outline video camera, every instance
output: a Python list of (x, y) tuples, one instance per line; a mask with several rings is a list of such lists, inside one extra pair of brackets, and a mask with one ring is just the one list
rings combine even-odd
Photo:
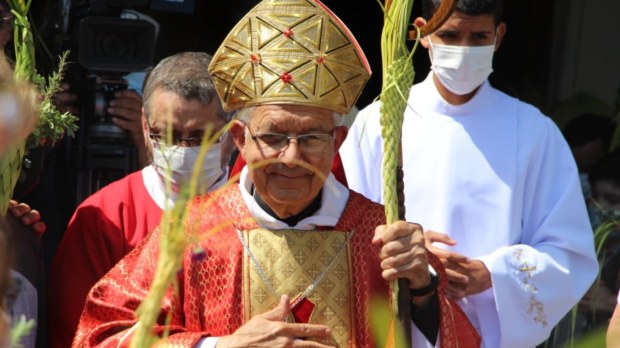
[[(79, 203), (88, 196), (109, 183), (119, 179), (139, 168), (136, 148), (125, 132), (114, 124), (107, 110), (116, 92), (130, 88), (140, 89), (139, 81), (126, 81), (127, 73), (143, 72), (154, 64), (156, 40), (158, 29), (151, 19), (159, 13), (177, 13), (183, 15), (193, 15), (196, 4), (196, 0), (60, 0), (52, 2), (54, 15), (49, 19), (52, 24), (54, 47), (71, 50), (71, 60), (79, 62), (69, 66), (66, 77), (71, 87), (71, 91), (78, 96), (80, 127), (76, 139), (68, 140), (64, 153), (71, 157), (70, 166), (77, 166), (66, 170), (69, 176), (77, 175), (76, 199), (74, 203)], [(133, 19), (122, 18), (128, 15)]]
[(85, 103), (87, 109), (86, 114), (91, 116), (87, 126), (90, 137), (123, 137), (123, 131), (112, 123), (111, 119), (106, 110), (117, 91), (127, 89), (128, 83), (123, 76), (128, 73), (138, 71), (143, 71), (153, 65), (155, 49), (155, 27), (147, 21), (109, 17), (86, 17), (79, 22), (78, 37), (78, 62), (87, 72), (87, 85), (85, 89), (91, 96)]
[(144, 71), (153, 65), (155, 53), (155, 28), (153, 24), (144, 20), (102, 16), (92, 16), (81, 19), (78, 24), (77, 50), (77, 62), (83, 70), (81, 81), (71, 88), (77, 92), (80, 103), (80, 133), (78, 137), (81, 163), (78, 176), (77, 202), (81, 201), (102, 187), (138, 169), (138, 156), (136, 148), (124, 130), (115, 125), (107, 111), (111, 101), (115, 98), (115, 93), (128, 88), (128, 82), (124, 76), (129, 73)]

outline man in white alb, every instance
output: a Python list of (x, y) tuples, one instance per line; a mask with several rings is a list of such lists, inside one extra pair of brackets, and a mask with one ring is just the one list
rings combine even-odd
[[(598, 270), (593, 243), (593, 236), (580, 188), (577, 169), (568, 146), (554, 123), (532, 106), (510, 97), (492, 87), (486, 79), (492, 71), (492, 58), (506, 32), (506, 25), (500, 21), (502, 0), (460, 0), (454, 13), (442, 27), (420, 43), (431, 52), (432, 70), (423, 83), (412, 86), (404, 119), (402, 140), (406, 219), (423, 224), (428, 248), (442, 259), (450, 279), (448, 294), (460, 304), (482, 336), (484, 347), (532, 347), (546, 340), (554, 326), (584, 294), (595, 278)], [(381, 177), (382, 141), (379, 120), (380, 102), (361, 110), (340, 151), (349, 187), (378, 202), (382, 201)], [(440, 0), (425, 0), (426, 18), (430, 18)], [(420, 26), (426, 22), (422, 17), (414, 22)]]

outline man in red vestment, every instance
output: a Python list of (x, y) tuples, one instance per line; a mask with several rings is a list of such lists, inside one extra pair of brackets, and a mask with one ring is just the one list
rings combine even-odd
[[(447, 279), (441, 263), (425, 249), (421, 226), (402, 221), (386, 226), (383, 207), (346, 188), (330, 174), (331, 163), (348, 132), (341, 119), (353, 106), (370, 74), (364, 55), (347, 28), (318, 0), (264, 0), (242, 19), (231, 32), (213, 58), (210, 69), (225, 110), (239, 110), (230, 130), (236, 145), (247, 164), (241, 173), (239, 182), (196, 199), (190, 206), (185, 232), (190, 244), (182, 255), (182, 268), (176, 274), (177, 286), (165, 294), (153, 333), (170, 334), (162, 344), (179, 347), (374, 347), (377, 339), (371, 328), (370, 300), (388, 300), (390, 295), (389, 281), (401, 278), (409, 279), (414, 310), (411, 327), (416, 347), (439, 343), (442, 347), (478, 347), (481, 340), (461, 310), (444, 295)], [(89, 292), (73, 347), (112, 347), (128, 345), (136, 332), (137, 318), (135, 311), (144, 299), (156, 272), (162, 236), (158, 228)]]
[[(173, 206), (180, 185), (189, 179), (203, 135), (219, 131), (228, 121), (230, 113), (224, 112), (208, 72), (211, 56), (205, 53), (187, 52), (174, 55), (161, 61), (151, 73), (144, 90), (143, 130), (152, 164), (105, 187), (88, 198), (78, 207), (71, 220), (52, 264), (49, 285), (49, 310), (50, 342), (52, 347), (69, 347), (73, 339), (88, 291), (101, 278), (139, 242), (160, 223), (163, 209)], [(204, 192), (223, 186), (227, 178), (227, 155), (219, 153), (224, 146), (219, 143), (211, 147), (202, 167), (200, 185)], [(168, 117), (172, 117), (172, 146), (167, 144), (166, 129)], [(165, 178), (169, 179), (173, 190), (166, 195)]]

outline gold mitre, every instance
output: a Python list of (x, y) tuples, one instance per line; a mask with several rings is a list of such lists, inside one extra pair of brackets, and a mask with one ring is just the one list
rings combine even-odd
[(227, 111), (263, 104), (300, 104), (326, 108), (341, 114), (348, 114), (356, 102), (371, 74), (368, 62), (358, 43), (348, 29), (327, 7), (317, 0), (263, 0), (242, 19), (228, 35), (213, 57), (209, 69), (224, 107)]

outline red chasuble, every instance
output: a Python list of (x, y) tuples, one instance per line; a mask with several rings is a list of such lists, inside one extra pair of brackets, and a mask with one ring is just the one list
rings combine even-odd
[[(169, 290), (162, 304), (162, 311), (155, 332), (163, 333), (166, 314), (171, 314), (170, 333), (167, 343), (176, 347), (192, 347), (204, 336), (225, 336), (232, 333), (253, 315), (263, 312), (279, 299), (280, 291), (285, 291), (291, 298), (300, 293), (322, 273), (321, 267), (331, 267), (329, 276), (322, 279), (299, 306), (298, 317), (313, 323), (331, 324), (333, 334), (338, 331), (340, 336), (333, 335), (332, 341), (344, 347), (374, 347), (374, 340), (369, 323), (369, 302), (372, 297), (389, 298), (389, 285), (381, 276), (379, 249), (371, 243), (375, 226), (385, 223), (383, 207), (352, 191), (344, 211), (336, 226), (312, 231), (271, 231), (260, 228), (251, 216), (236, 184), (207, 196), (200, 197), (194, 202), (187, 225), (188, 233), (207, 254), (202, 260), (192, 260), (192, 250), (196, 245), (188, 247), (184, 256), (183, 267), (178, 274), (179, 294), (175, 295)], [(131, 329), (136, 322), (135, 311), (147, 292), (155, 273), (160, 244), (160, 236), (157, 229), (97, 284), (89, 294), (74, 343), (75, 347), (112, 347), (128, 345), (131, 338)], [(443, 347), (479, 347), (480, 339), (462, 311), (442, 295), (447, 279), (440, 262), (431, 255), (431, 262), (440, 275), (440, 299), (441, 315), (440, 342)], [(258, 274), (256, 265), (262, 269), (263, 275)], [(279, 293), (271, 294), (269, 287)]]
[(88, 291), (97, 282), (140, 241), (161, 222), (162, 211), (153, 200), (146, 190), (143, 180), (142, 172), (138, 171), (103, 188), (86, 199), (76, 210), (70, 222), (54, 259), (49, 277), (48, 308), (50, 344), (53, 348), (62, 348), (70, 346), (74, 336)]

